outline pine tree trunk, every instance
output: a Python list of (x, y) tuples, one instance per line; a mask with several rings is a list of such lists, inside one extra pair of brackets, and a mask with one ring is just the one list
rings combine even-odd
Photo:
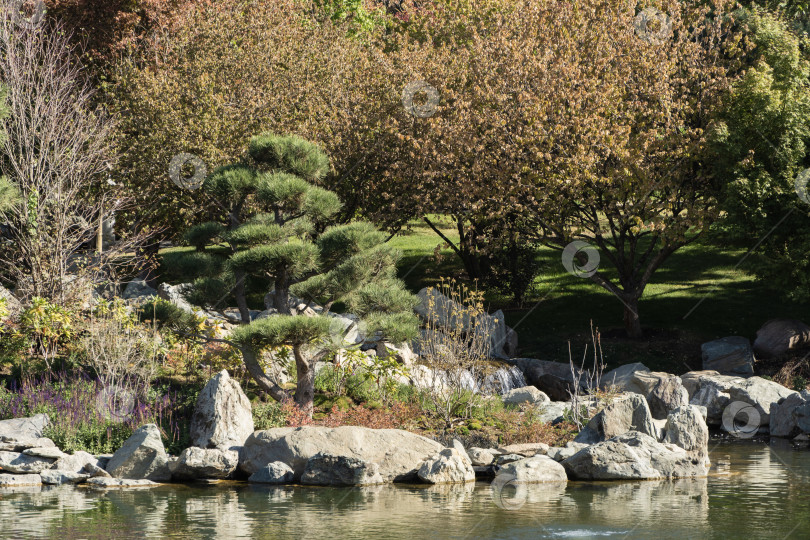
[(257, 360), (256, 352), (249, 348), (241, 348), (244, 363), (252, 377), (260, 388), (269, 394), (275, 400), (281, 402), (287, 400), (289, 396), (285, 393), (283, 389), (279, 386), (267, 376)]
[(300, 344), (293, 346), (293, 353), (296, 361), (297, 379), (297, 386), (294, 398), (296, 405), (310, 417), (312, 417), (314, 406), (314, 393), (315, 371), (310, 367), (309, 363), (302, 354)]
[(249, 308), (247, 304), (245, 292), (245, 283), (246, 275), (244, 271), (238, 270), (234, 274), (236, 281), (233, 291), (243, 324), (249, 324), (251, 321)]

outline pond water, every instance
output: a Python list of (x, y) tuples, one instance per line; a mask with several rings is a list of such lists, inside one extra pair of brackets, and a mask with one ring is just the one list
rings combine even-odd
[(557, 538), (796, 538), (810, 538), (810, 451), (776, 441), (769, 443), (712, 441), (709, 448), (717, 470), (710, 478), (669, 482), (595, 483), (573, 482), (565, 486), (539, 484), (520, 492), (508, 488), (494, 496), (491, 485), (481, 482), (463, 487), (389, 485), (367, 488), (266, 487), (228, 481), (214, 486), (177, 485), (141, 490), (97, 490), (73, 487), (0, 489), (0, 537), (5, 538), (324, 538), (407, 538), (415, 540), (438, 538), (491, 538), (512, 539)]

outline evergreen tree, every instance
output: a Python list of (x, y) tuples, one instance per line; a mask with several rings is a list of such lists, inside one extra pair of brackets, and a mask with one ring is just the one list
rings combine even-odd
[[(314, 394), (314, 371), (304, 348), (329, 336), (331, 307), (338, 302), (363, 319), (369, 333), (379, 332), (395, 342), (414, 337), (418, 325), (412, 310), (417, 300), (395, 276), (399, 253), (385, 242), (386, 236), (369, 223), (361, 222), (330, 226), (330, 220), (340, 210), (341, 202), (335, 194), (313, 184), (328, 172), (329, 160), (319, 147), (298, 137), (264, 134), (252, 138), (244, 160), (215, 170), (202, 187), (228, 213), (224, 223), (213, 221), (199, 224), (186, 232), (186, 241), (197, 248), (182, 263), (198, 269), (200, 276), (194, 283), (193, 300), (211, 303), (229, 289), (233, 291), (244, 325), (234, 332), (233, 341), (241, 350), (247, 368), (260, 387), (279, 400), (286, 399), (286, 393), (266, 375), (257, 358), (263, 348), (290, 347), (295, 358), (298, 381), (294, 402), (311, 414)], [(251, 322), (248, 299), (254, 287), (271, 285), (274, 315)], [(325, 307), (321, 314), (308, 316), (298, 309), (298, 298), (309, 306), (315, 303)]]

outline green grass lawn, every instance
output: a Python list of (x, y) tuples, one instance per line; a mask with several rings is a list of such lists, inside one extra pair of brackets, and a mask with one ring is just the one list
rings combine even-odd
[[(643, 340), (631, 340), (624, 337), (622, 320), (623, 307), (619, 300), (589, 280), (569, 275), (561, 264), (561, 251), (545, 248), (539, 253), (543, 268), (523, 308), (510, 308), (507, 299), (494, 294), (487, 294), (490, 311), (503, 308), (507, 323), (518, 332), (521, 356), (568, 362), (569, 341), (575, 361), (581, 361), (586, 344), (591, 355), (590, 321), (601, 331), (604, 360), (610, 368), (629, 362), (642, 362), (650, 368), (678, 373), (701, 368), (700, 343), (725, 336), (742, 335), (753, 340), (757, 330), (766, 320), (777, 317), (793, 317), (810, 321), (810, 306), (788, 303), (782, 300), (778, 292), (757, 281), (743, 263), (737, 270), (733, 268), (746, 252), (746, 248), (718, 247), (705, 241), (687, 247), (675, 253), (653, 277), (640, 302), (639, 312), (646, 334)], [(450, 249), (441, 249), (438, 263), (434, 258), (434, 251), (441, 241), (424, 223), (414, 223), (411, 229), (390, 241), (404, 253), (399, 274), (414, 291), (437, 282), (440, 277), (463, 277), (463, 268)], [(457, 236), (451, 229), (443, 232), (455, 242)], [(616, 275), (607, 267), (608, 276)]]
[[(609, 369), (625, 363), (642, 362), (652, 369), (678, 373), (701, 368), (700, 343), (725, 336), (740, 335), (753, 340), (757, 329), (767, 320), (776, 317), (794, 317), (810, 322), (810, 306), (784, 302), (778, 292), (755, 280), (744, 262), (737, 270), (733, 268), (746, 252), (746, 248), (722, 247), (703, 241), (687, 247), (674, 254), (654, 276), (640, 303), (639, 312), (646, 335), (641, 341), (624, 338), (622, 321), (623, 307), (619, 300), (590, 281), (570, 275), (562, 267), (560, 250), (542, 249), (539, 255), (543, 268), (523, 308), (511, 307), (507, 298), (491, 293), (486, 294), (489, 310), (504, 309), (507, 323), (518, 332), (521, 356), (567, 362), (569, 358), (569, 341), (575, 361), (580, 361), (587, 345), (591, 355), (590, 321), (601, 331), (604, 359)], [(413, 292), (436, 283), (443, 277), (465, 278), (458, 258), (425, 223), (413, 222), (411, 227), (391, 239), (391, 243), (403, 252), (398, 274)], [(173, 283), (189, 281), (170, 260), (176, 254), (193, 248), (180, 247), (163, 250), (162, 279)], [(458, 236), (453, 228), (443, 229), (445, 236), (455, 241)], [(261, 307), (261, 294), (248, 299), (257, 308)], [(616, 275), (607, 268), (608, 276)]]

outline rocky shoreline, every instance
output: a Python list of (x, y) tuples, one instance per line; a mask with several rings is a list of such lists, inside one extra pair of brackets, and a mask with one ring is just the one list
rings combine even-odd
[[(705, 477), (710, 469), (708, 450), (710, 427), (717, 427), (741, 438), (764, 434), (806, 440), (810, 424), (810, 392), (794, 392), (760, 377), (739, 377), (708, 370), (676, 375), (650, 371), (640, 364), (631, 364), (604, 375), (612, 391), (573, 441), (560, 448), (538, 443), (493, 448), (465, 447), (456, 439), (449, 448), (432, 439), (402, 430), (344, 426), (335, 428), (311, 426), (254, 431), (250, 403), (237, 382), (224, 371), (212, 378), (199, 396), (191, 424), (192, 445), (177, 456), (167, 455), (156, 424), (140, 426), (113, 455), (65, 454), (42, 434), (49, 420), (46, 415), (0, 421), (0, 487), (72, 484), (98, 488), (147, 487), (172, 482), (233, 479), (262, 484), (291, 484), (334, 486), (357, 486), (400, 482), (438, 484), (460, 484), (485, 479), (498, 484), (609, 480), (643, 480)], [(566, 414), (569, 402), (555, 402), (535, 387), (514, 389), (502, 398), (507, 402), (529, 404), (556, 416)], [(540, 360), (534, 370), (547, 368)]]

